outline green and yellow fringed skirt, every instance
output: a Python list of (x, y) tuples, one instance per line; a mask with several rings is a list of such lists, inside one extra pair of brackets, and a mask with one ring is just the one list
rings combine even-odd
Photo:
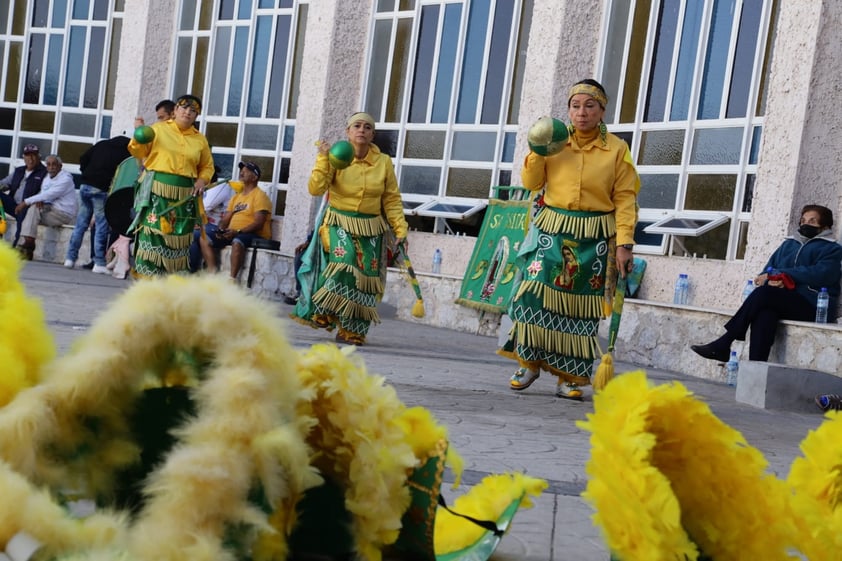
[(539, 212), (529, 230), (518, 257), (524, 277), (516, 290), (508, 311), (513, 323), (507, 342), (498, 350), (498, 354), (517, 360), (521, 365), (545, 370), (569, 382), (585, 385), (589, 384), (594, 360), (600, 353), (597, 341), (598, 322), (605, 317), (604, 300), (606, 279), (610, 277), (608, 260), (616, 226), (613, 214), (566, 210), (546, 206)]
[(383, 283), (381, 275), (383, 234), (388, 226), (382, 217), (328, 208), (318, 232), (325, 258), (326, 265), (319, 275), (318, 284), (312, 299), (312, 304), (305, 317), (300, 318), (317, 326), (331, 328), (338, 326), (341, 334), (364, 338), (372, 323), (379, 323), (376, 306), (383, 292)]
[(188, 271), (189, 248), (193, 240), (193, 231), (198, 222), (198, 207), (192, 194), (194, 179), (182, 176), (159, 172), (149, 172), (142, 182), (148, 182), (149, 200), (142, 210), (142, 215), (137, 225), (136, 236), (135, 274), (142, 277), (149, 277)]

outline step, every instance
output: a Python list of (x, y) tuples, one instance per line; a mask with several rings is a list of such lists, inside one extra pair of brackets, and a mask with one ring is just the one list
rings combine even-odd
[(753, 361), (741, 361), (735, 398), (738, 402), (764, 409), (780, 410), (803, 413), (821, 413), (814, 400), (816, 395), (829, 393), (842, 394), (842, 378), (830, 373), (776, 363)]

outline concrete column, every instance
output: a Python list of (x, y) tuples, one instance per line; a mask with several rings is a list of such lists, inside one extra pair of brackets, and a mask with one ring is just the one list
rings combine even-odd
[(523, 160), (529, 150), (526, 138), (529, 127), (540, 117), (547, 114), (567, 121), (567, 91), (572, 84), (582, 79), (595, 76), (600, 39), (600, 29), (601, 13), (598, 7), (582, 9), (582, 2), (575, 0), (535, 0), (524, 72), (524, 78), (518, 120), (519, 126), (512, 178), (512, 184), (520, 185), (520, 174)]
[(141, 115), (149, 122), (155, 122), (154, 108), (158, 101), (169, 97), (168, 88), (169, 75), (173, 57), (172, 53), (177, 23), (175, 16), (178, 12), (178, 0), (126, 0), (115, 90), (114, 112), (111, 136), (124, 132), (132, 133), (135, 116)]
[(842, 113), (833, 109), (834, 101), (842, 90), (842, 52), (838, 49), (842, 41), (842, 4), (834, 0), (812, 2), (781, 2), (768, 86), (763, 139), (759, 156), (758, 172), (745, 262), (747, 271), (758, 271), (781, 241), (796, 225), (803, 205), (814, 203), (827, 206), (834, 211), (837, 235), (842, 221), (842, 181), (842, 162), (838, 157), (842, 149)]
[(330, 143), (345, 139), (345, 119), (361, 108), (365, 64), (372, 7), (371, 0), (320, 0), (309, 4), (303, 59), (307, 63), (302, 66), (301, 89), (297, 110), (295, 140), (292, 152), (286, 207), (281, 240), (281, 250), (291, 252), (295, 246), (302, 242), (312, 227), (321, 200), (310, 195), (307, 189), (307, 184), (318, 150), (314, 143), (320, 139)]

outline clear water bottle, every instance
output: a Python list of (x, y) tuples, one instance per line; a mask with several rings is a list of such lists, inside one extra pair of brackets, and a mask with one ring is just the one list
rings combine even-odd
[(726, 382), (728, 386), (736, 386), (737, 384), (739, 366), (736, 351), (731, 350), (729, 361), (726, 364)]
[(754, 290), (754, 285), (752, 280), (747, 280), (742, 292), (741, 301), (745, 301), (748, 297)]
[(432, 266), (432, 273), (437, 274), (441, 274), (442, 253), (440, 249), (436, 249), (433, 255)]
[(689, 282), (688, 274), (682, 273), (679, 276), (676, 282), (674, 292), (674, 297), (673, 304), (687, 305), (688, 300)]
[(829, 295), (826, 288), (822, 287), (817, 297), (816, 316), (815, 323), (827, 323), (827, 318), (829, 302)]

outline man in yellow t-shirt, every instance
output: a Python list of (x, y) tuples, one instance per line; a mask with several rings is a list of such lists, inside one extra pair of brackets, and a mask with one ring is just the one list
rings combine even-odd
[(255, 237), (271, 239), (271, 202), (268, 196), (256, 185), (261, 175), (261, 169), (253, 162), (239, 162), (239, 178), (243, 185), (242, 191), (234, 195), (229, 202), (228, 207), (216, 228), (209, 223), (206, 227), (207, 236), (200, 238), (201, 250), (209, 271), (217, 271), (215, 250), (230, 245), (232, 246), (231, 254), (230, 277), (236, 280), (244, 263), (246, 250)]

